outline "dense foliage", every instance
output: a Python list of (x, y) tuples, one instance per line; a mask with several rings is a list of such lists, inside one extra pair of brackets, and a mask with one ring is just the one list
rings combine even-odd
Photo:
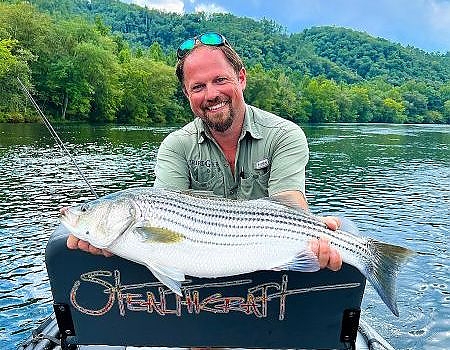
[(0, 1), (0, 121), (35, 121), (36, 115), (20, 89), (16, 77), (20, 78), (32, 91), (45, 113), (55, 119), (142, 124), (171, 124), (191, 120), (191, 113), (174, 75), (175, 49), (182, 39), (209, 30), (216, 30), (223, 33), (241, 55), (247, 67), (248, 83), (245, 93), (247, 102), (298, 122), (380, 122), (403, 123), (450, 123), (450, 54), (427, 53), (412, 47), (406, 47), (359, 32), (337, 27), (310, 28), (301, 33), (289, 34), (277, 23), (267, 20), (256, 21), (227, 14), (167, 14), (112, 0), (35, 0), (27, 2), (11, 1)]

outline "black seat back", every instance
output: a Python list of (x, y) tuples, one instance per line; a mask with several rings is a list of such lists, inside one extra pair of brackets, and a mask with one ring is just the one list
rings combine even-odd
[(288, 271), (263, 271), (225, 278), (209, 279), (190, 278), (183, 286), (183, 297), (177, 296), (156, 280), (146, 267), (115, 256), (110, 258), (92, 255), (78, 250), (74, 251), (66, 248), (67, 231), (61, 226), (54, 232), (47, 245), (46, 260), (59, 328), (68, 344), (84, 344), (180, 347), (206, 346), (221, 347), (265, 348), (344, 349), (354, 340), (359, 319), (359, 311), (365, 285), (365, 277), (352, 266), (345, 264), (339, 272), (324, 270), (314, 273), (303, 273)]

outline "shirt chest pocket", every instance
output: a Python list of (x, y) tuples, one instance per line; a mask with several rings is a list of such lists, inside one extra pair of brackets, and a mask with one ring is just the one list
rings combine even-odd
[(191, 189), (196, 190), (207, 191), (211, 191), (217, 195), (223, 196), (225, 191), (224, 177), (220, 169), (215, 168), (209, 169), (198, 169), (190, 169), (190, 175)]
[(252, 172), (247, 176), (245, 178), (241, 178), (238, 193), (238, 199), (255, 199), (269, 196), (268, 195), (268, 183), (270, 175), (270, 169), (266, 168), (264, 171)]

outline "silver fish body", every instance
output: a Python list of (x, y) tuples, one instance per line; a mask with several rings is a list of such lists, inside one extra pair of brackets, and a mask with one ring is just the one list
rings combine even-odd
[(394, 314), (398, 315), (396, 301), (395, 280), (400, 266), (413, 252), (405, 248), (384, 243), (342, 230), (331, 231), (315, 216), (301, 209), (274, 199), (262, 199), (246, 201), (238, 201), (147, 187), (120, 191), (69, 209), (62, 214), (61, 221), (73, 234), (99, 248), (104, 248), (119, 256), (147, 266), (157, 278), (174, 292), (181, 295), (181, 283), (187, 275), (198, 277), (221, 277), (247, 273), (259, 270), (278, 270), (319, 271), (318, 259), (308, 246), (309, 240), (326, 237), (341, 254), (343, 261), (354, 266), (365, 275)]

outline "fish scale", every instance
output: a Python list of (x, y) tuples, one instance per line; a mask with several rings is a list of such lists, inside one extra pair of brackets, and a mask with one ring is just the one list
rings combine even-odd
[(276, 198), (239, 201), (189, 192), (181, 192), (145, 187), (119, 191), (79, 206), (70, 208), (62, 213), (61, 221), (73, 234), (99, 248), (105, 248), (118, 255), (147, 266), (159, 280), (176, 294), (182, 295), (182, 283), (187, 275), (198, 277), (221, 277), (271, 269), (276, 270), (285, 269), (297, 271), (317, 271), (319, 267), (318, 257), (309, 249), (309, 241), (323, 237), (328, 238), (331, 246), (339, 251), (344, 262), (353, 265), (366, 276), (387, 306), (397, 315), (395, 280), (400, 267), (414, 252), (408, 249), (361, 236), (358, 232), (354, 232), (352, 223), (336, 231), (328, 229), (319, 218), (291, 203)]

